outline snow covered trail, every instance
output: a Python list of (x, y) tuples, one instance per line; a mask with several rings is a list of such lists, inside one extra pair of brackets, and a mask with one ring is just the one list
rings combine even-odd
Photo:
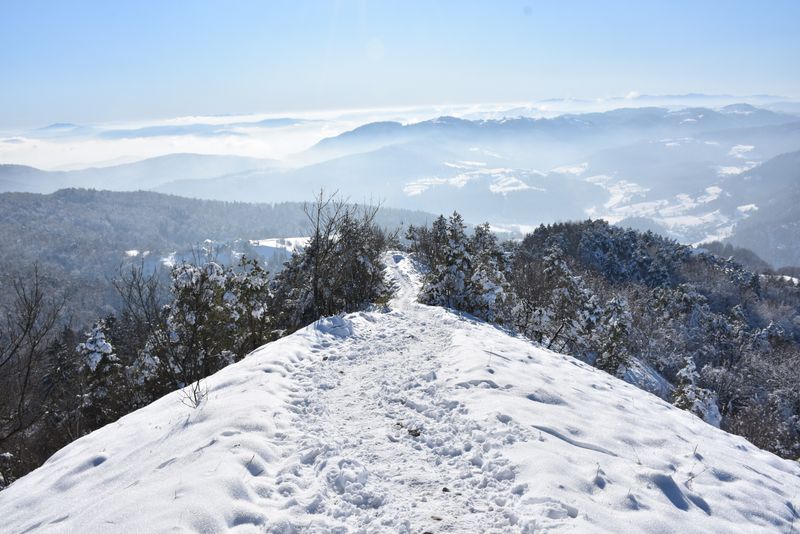
[(0, 531), (5, 532), (503, 532), (768, 532), (800, 534), (800, 466), (755, 448), (743, 439), (718, 430), (654, 397), (572, 358), (547, 351), (486, 324), (444, 309), (418, 305), (419, 274), (405, 254), (386, 255), (387, 275), (398, 289), (388, 309), (328, 318), (267, 346), (207, 379), (208, 397), (197, 410), (185, 406), (176, 392), (63, 448), (43, 466), (0, 493)]
[[(355, 314), (349, 318), (354, 332), (340, 341), (317, 346), (323, 361), (303, 373), (301, 393), (295, 397), (296, 413), (294, 424), (300, 435), (300, 454), (306, 467), (288, 477), (299, 490), (289, 501), (308, 504), (294, 507), (293, 515), (326, 511), (335, 517), (347, 517), (359, 527), (415, 532), (426, 531), (476, 532), (494, 526), (501, 527), (514, 523), (512, 508), (525, 488), (514, 484), (513, 466), (496, 451), (514, 439), (499, 421), (488, 425), (472, 420), (463, 405), (451, 399), (435, 383), (439, 366), (436, 356), (452, 345), (452, 331), (459, 318), (449, 313), (438, 313), (414, 303), (418, 287), (412, 270), (402, 270), (411, 263), (397, 255), (398, 263), (391, 263), (398, 291), (388, 314)], [(330, 499), (332, 493), (340, 494), (340, 499)], [(309, 525), (314, 525), (314, 517), (308, 517)]]

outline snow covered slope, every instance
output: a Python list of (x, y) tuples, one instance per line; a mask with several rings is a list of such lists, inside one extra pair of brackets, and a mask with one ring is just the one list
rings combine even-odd
[(360, 313), (326, 319), (259, 350), (206, 380), (209, 395), (197, 410), (184, 405), (176, 392), (63, 448), (43, 466), (0, 493), (0, 529), (4, 532), (397, 532), (791, 532), (800, 529), (800, 467), (712, 427), (652, 396), (574, 359), (535, 347), (495, 328), (445, 310), (414, 303), (419, 274), (403, 254), (389, 254), (387, 270), (399, 289), (389, 311)]

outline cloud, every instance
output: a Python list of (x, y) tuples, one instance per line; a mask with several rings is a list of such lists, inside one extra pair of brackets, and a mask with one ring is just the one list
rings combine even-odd
[(40, 130), (28, 131), (0, 139), (0, 163), (12, 163), (28, 165), (49, 170), (78, 168), (128, 162), (175, 153), (192, 153), (218, 155), (232, 155), (258, 158), (281, 159), (304, 150), (326, 137), (337, 135), (358, 125), (358, 121), (277, 117), (254, 115), (230, 117), (185, 117), (147, 122), (118, 123), (91, 126), (91, 134), (85, 134), (87, 128), (76, 129), (80, 134), (70, 135), (69, 131), (61, 128), (59, 135), (41, 135)]
[(205, 116), (201, 115), (89, 125), (57, 125), (33, 130), (4, 132), (0, 137), (0, 163), (12, 163), (28, 165), (48, 170), (97, 166), (113, 163), (128, 162), (179, 152), (218, 155), (231, 155), (260, 158), (282, 159), (305, 150), (326, 137), (331, 137), (370, 122), (386, 120), (415, 121), (426, 120), (443, 115), (457, 115), (476, 110), (475, 105), (465, 106), (387, 108), (309, 111), (274, 114), (246, 114)]

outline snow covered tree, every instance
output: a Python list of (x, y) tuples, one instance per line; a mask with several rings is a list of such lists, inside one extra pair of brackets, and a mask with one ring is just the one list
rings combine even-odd
[(386, 249), (389, 238), (385, 232), (373, 223), (378, 208), (363, 208), (360, 213), (347, 209), (339, 221), (333, 253), (334, 260), (331, 271), (331, 278), (326, 296), (329, 301), (326, 312), (327, 315), (341, 311), (354, 311), (373, 301), (386, 292), (383, 281), (384, 275), (380, 259), (381, 253)]
[(685, 366), (677, 373), (677, 384), (673, 396), (673, 404), (680, 408), (691, 412), (700, 417), (708, 423), (720, 427), (721, 418), (715, 394), (709, 390), (699, 386), (700, 376), (697, 370), (694, 360), (691, 356), (685, 356)]
[(488, 223), (476, 227), (473, 235), (469, 241), (469, 249), (472, 260), (471, 271), (468, 281), (466, 308), (469, 312), (490, 322), (504, 323), (509, 320), (509, 312), (513, 305), (510, 288), (505, 276), (505, 259), (503, 253), (498, 244), (496, 236), (492, 233)]
[(91, 373), (101, 373), (105, 370), (117, 364), (118, 360), (114, 353), (111, 344), (107, 342), (105, 332), (105, 322), (101, 320), (95, 323), (92, 327), (85, 342), (79, 344), (77, 350), (84, 360), (86, 366)]
[(270, 314), (269, 303), (271, 298), (269, 273), (261, 266), (257, 260), (247, 258), (243, 255), (239, 265), (240, 271), (229, 270), (227, 274), (226, 289), (224, 299), (234, 332), (233, 352), (240, 358), (274, 338), (272, 318)]
[[(471, 270), (471, 256), (469, 252), (467, 236), (465, 232), (466, 227), (460, 214), (454, 212), (447, 222), (446, 228), (441, 227), (440, 218), (435, 223), (433, 231), (435, 241), (445, 238), (443, 250), (434, 255), (436, 259), (425, 279), (420, 296), (420, 301), (428, 304), (444, 306), (464, 310), (468, 301), (467, 284)], [(441, 235), (444, 230), (445, 236)]]
[(627, 308), (627, 303), (624, 299), (615, 297), (608, 302), (602, 312), (599, 331), (604, 339), (596, 363), (597, 367), (617, 377), (623, 377), (630, 358), (629, 349), (629, 341), (631, 318)]
[(120, 400), (118, 389), (124, 389), (124, 370), (111, 345), (106, 338), (106, 320), (100, 320), (94, 324), (85, 341), (79, 344), (76, 349), (85, 370), (86, 382), (82, 411), (89, 427), (96, 428), (116, 419), (124, 408), (119, 405)]
[(446, 253), (449, 241), (447, 220), (442, 214), (432, 222), (429, 238), (425, 243), (423, 250), (426, 257), (422, 257), (423, 261), (427, 260), (428, 265), (432, 269), (444, 265), (447, 260)]
[(598, 314), (596, 297), (580, 275), (576, 275), (567, 261), (562, 247), (553, 242), (546, 250), (540, 264), (539, 285), (540, 289), (539, 304), (541, 308), (533, 325), (534, 332), (538, 331), (539, 340), (549, 348), (581, 356), (588, 349), (587, 342), (597, 320)]
[(225, 296), (227, 292), (227, 274), (225, 269), (214, 261), (198, 266), (185, 262), (173, 267), (171, 274), (173, 301), (161, 309), (160, 316), (134, 366), (137, 372), (154, 390), (153, 395), (188, 385), (218, 370), (235, 361), (233, 330), (231, 322), (231, 314)]
[(291, 332), (313, 322), (322, 316), (358, 310), (386, 294), (380, 257), (390, 244), (396, 242), (396, 236), (386, 232), (374, 222), (379, 207), (360, 207), (320, 195), (315, 204), (306, 208), (311, 226), (311, 239), (303, 251), (293, 256), (291, 260), (272, 282), (272, 305), (276, 328), (283, 332)]

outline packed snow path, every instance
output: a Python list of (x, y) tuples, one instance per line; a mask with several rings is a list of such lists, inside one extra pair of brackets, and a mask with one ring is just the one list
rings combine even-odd
[(301, 502), (310, 502), (314, 512), (332, 488), (341, 495), (341, 503), (333, 503), (332, 515), (353, 515), (356, 524), (366, 529), (377, 528), (417, 531), (472, 532), (516, 523), (513, 508), (525, 488), (514, 484), (514, 469), (500, 451), (505, 443), (514, 443), (515, 437), (501, 421), (487, 424), (474, 421), (462, 404), (451, 399), (434, 384), (440, 364), (435, 357), (452, 344), (452, 330), (458, 318), (451, 314), (427, 314), (427, 310), (413, 303), (418, 287), (410, 279), (411, 272), (401, 270), (404, 258), (398, 255), (393, 267), (398, 288), (391, 311), (380, 316), (360, 315), (353, 319), (356, 332), (339, 341), (325, 342), (314, 348), (322, 354), (323, 364), (309, 367), (301, 375), (301, 389), (294, 397), (296, 416), (293, 423), (304, 437), (300, 440), (303, 469), (275, 482), (295, 484), (299, 489), (290, 493)]
[(185, 406), (176, 392), (64, 448), (40, 468), (0, 493), (0, 532), (96, 532), (618, 532), (800, 532), (800, 468), (706, 424), (654, 397), (569, 357), (543, 350), (494, 327), (443, 309), (416, 304), (420, 275), (405, 254), (388, 254), (387, 275), (398, 289), (388, 309), (328, 318), (253, 353), (244, 360), (207, 379), (208, 396), (196, 410)]

